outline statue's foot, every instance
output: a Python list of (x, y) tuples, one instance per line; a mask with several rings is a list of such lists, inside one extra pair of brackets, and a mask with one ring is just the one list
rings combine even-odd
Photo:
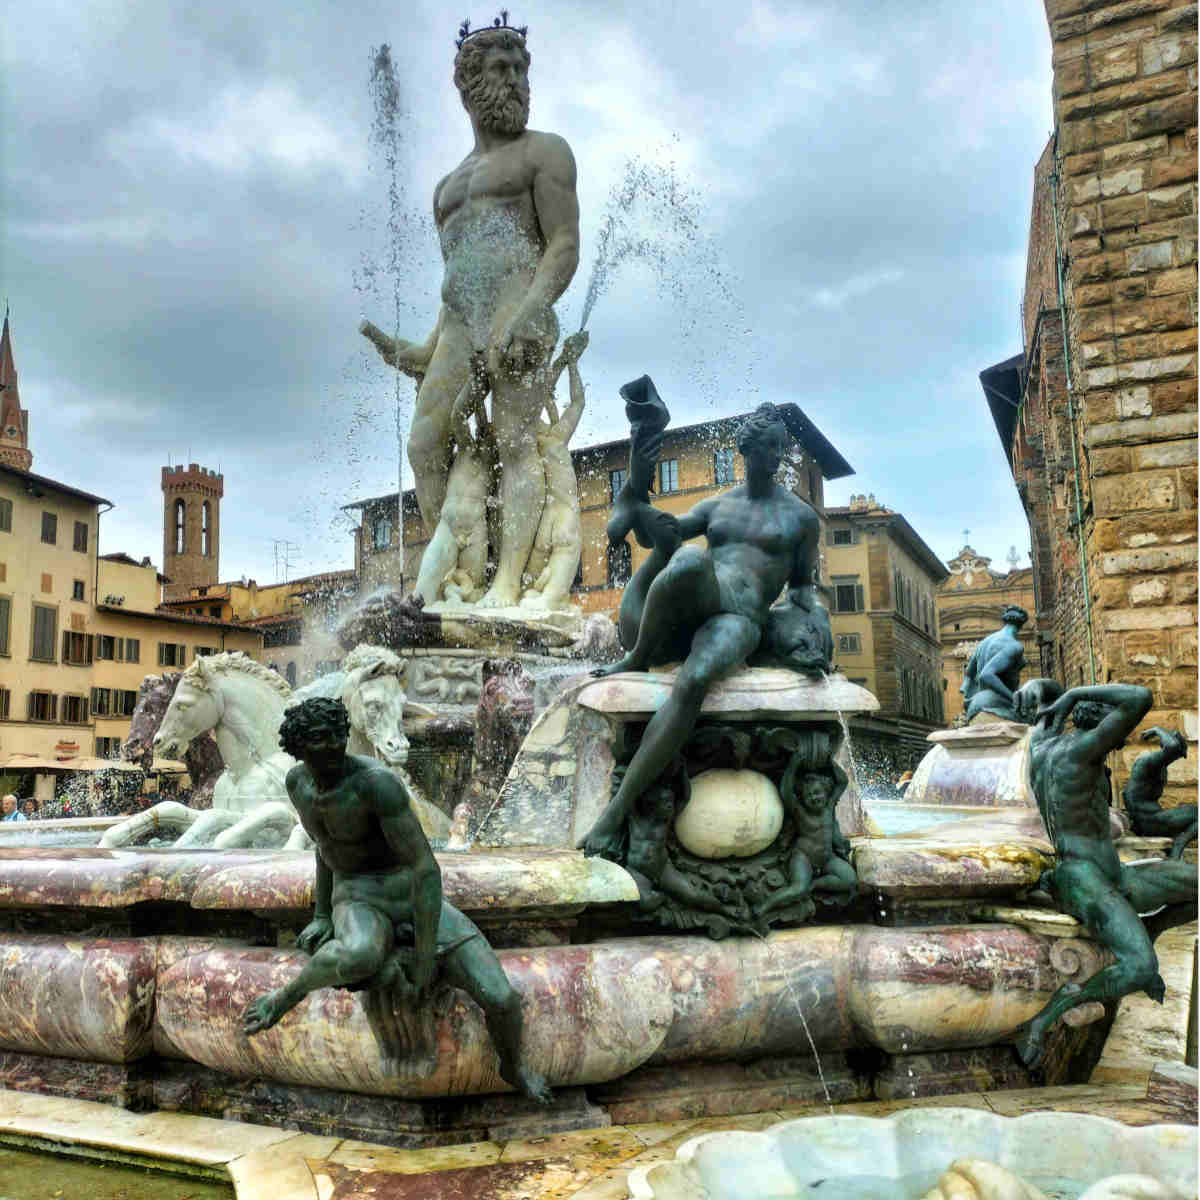
[(1165, 996), (1166, 992), (1165, 983), (1161, 974), (1156, 974), (1143, 990), (1145, 995), (1152, 1000), (1159, 1004), (1163, 1004), (1165, 1000)]
[(622, 850), (621, 821), (613, 825), (602, 816), (589, 832), (577, 845), (588, 857), (599, 856), (615, 861), (619, 859)]
[(1044, 1034), (1033, 1020), (1018, 1028), (1012, 1038), (1015, 1049), (1023, 1065), (1028, 1069), (1035, 1069), (1039, 1064), (1044, 1052)]
[(512, 1079), (508, 1080), (521, 1094), (538, 1103), (547, 1106), (553, 1103), (554, 1096), (552, 1091), (541, 1074), (527, 1065), (521, 1065), (516, 1070)]
[(519, 599), (519, 595), (516, 589), (494, 584), (478, 602), (477, 607), (482, 609), (493, 608), (505, 608), (517, 606)]
[(288, 1010), (289, 1006), (284, 1002), (282, 988), (259, 998), (250, 1004), (243, 1013), (242, 1030), (245, 1035), (250, 1036), (274, 1026)]
[(635, 660), (631, 653), (615, 663), (595, 668), (590, 673), (593, 677), (602, 678), (619, 673), (631, 671), (637, 671), (642, 669)]

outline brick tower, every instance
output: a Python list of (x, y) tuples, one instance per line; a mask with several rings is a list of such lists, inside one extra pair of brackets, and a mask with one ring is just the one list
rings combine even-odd
[(0, 341), (0, 463), (24, 471), (29, 471), (32, 463), (32, 454), (28, 448), (28, 412), (21, 407), (18, 390), (17, 377), (11, 346), (8, 313), (6, 309)]
[(161, 483), (164, 499), (164, 541), (163, 572), (171, 582), (164, 589), (164, 600), (187, 598), (193, 588), (215, 585), (219, 579), (220, 502), (223, 495), (223, 475), (192, 463), (187, 466), (162, 467)]

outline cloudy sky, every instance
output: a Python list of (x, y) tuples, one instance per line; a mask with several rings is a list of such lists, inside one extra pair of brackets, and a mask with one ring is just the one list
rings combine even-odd
[[(428, 212), (433, 185), (471, 149), (470, 129), (450, 80), (455, 30), (467, 9), (430, 0), (245, 4), (48, 0), (10, 14), (2, 42), (0, 293), (8, 299), (22, 402), (29, 411), (35, 471), (111, 498), (100, 549), (162, 558), (160, 466), (193, 460), (225, 472), (221, 576), (277, 580), (277, 543), (288, 543), (291, 577), (353, 564), (342, 503), (396, 489), (397, 402), (406, 432), (412, 385), (383, 368), (356, 330), (361, 314), (422, 339), (435, 318), (441, 264)], [(1021, 350), (1018, 317), (1033, 169), (1051, 128), (1049, 38), (1041, 0), (753, 0), (748, 4), (541, 0), (512, 13), (530, 26), (532, 125), (564, 134), (578, 159), (583, 247), (580, 271), (558, 307), (564, 328), (577, 328), (603, 223), (646, 249), (618, 266), (587, 323), (593, 339), (581, 365), (590, 398), (575, 446), (625, 435), (620, 383), (649, 371), (679, 424), (745, 410), (765, 399), (796, 401), (857, 471), (827, 490), (830, 504), (864, 490), (904, 515), (943, 560), (969, 541), (1001, 567), (1013, 543), (1027, 564), (1028, 532), (977, 380), (979, 370)], [(383, 114), (371, 86), (373, 53), (386, 42), (394, 59), (400, 112)]]

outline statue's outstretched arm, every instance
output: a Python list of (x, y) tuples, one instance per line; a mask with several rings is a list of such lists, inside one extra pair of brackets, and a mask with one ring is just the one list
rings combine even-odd
[(359, 332), (371, 342), (387, 364), (410, 376), (419, 376), (425, 373), (435, 351), (442, 324), (442, 309), (433, 330), (424, 342), (420, 344), (390, 336), (366, 318), (360, 322)]
[(554, 304), (570, 284), (579, 262), (579, 207), (576, 188), (577, 176), (575, 160), (567, 142), (556, 134), (543, 134), (538, 142), (532, 191), (538, 221), (546, 247), (522, 307), (522, 313), (526, 318)]
[(1120, 746), (1153, 705), (1153, 694), (1147, 689), (1137, 685), (1107, 684), (1076, 687), (1068, 690), (1051, 705), (1039, 712), (1038, 719), (1050, 718), (1053, 731), (1061, 731), (1067, 717), (1078, 703), (1090, 701), (1109, 706), (1110, 710), (1093, 729), (1079, 731), (1075, 744), (1082, 756), (1091, 761), (1100, 761), (1112, 750)]

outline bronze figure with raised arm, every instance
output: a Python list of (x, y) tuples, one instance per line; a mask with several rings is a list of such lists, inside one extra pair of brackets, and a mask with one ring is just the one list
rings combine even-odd
[[(630, 528), (655, 546), (626, 589), (621, 606), (621, 633), (629, 652), (617, 663), (593, 673), (599, 675), (644, 670), (678, 652), (685, 656), (668, 699), (650, 721), (615, 796), (581, 844), (587, 854), (619, 855), (624, 827), (633, 805), (680, 751), (694, 727), (710, 685), (743, 662), (760, 646), (770, 606), (787, 584), (791, 601), (806, 611), (813, 607), (812, 574), (817, 558), (819, 523), (813, 508), (778, 483), (774, 477), (792, 438), (774, 405), (764, 403), (738, 429), (737, 445), (745, 460), (745, 484), (701, 503), (680, 519), (655, 509), (640, 497), (625, 498), (626, 516), (614, 530), (622, 539)], [(678, 545), (703, 534), (708, 548)], [(653, 393), (653, 386), (645, 377), (637, 384)]]
[[(1140, 915), (1166, 906), (1155, 920), (1156, 931), (1194, 919), (1197, 911), (1197, 867), (1174, 859), (1123, 866), (1114, 847), (1109, 820), (1111, 785), (1104, 761), (1107, 755), (1121, 746), (1150, 709), (1153, 698), (1149, 689), (1133, 685), (1111, 684), (1073, 687), (1041, 711), (1030, 739), (1031, 778), (1036, 800), (1057, 856), (1057, 865), (1043, 876), (1041, 886), (1051, 893), (1059, 907), (1086, 926), (1095, 939), (1112, 952), (1117, 960), (1081, 984), (1065, 983), (1014, 1039), (1021, 1058), (1028, 1067), (1040, 1062), (1048, 1030), (1066, 1011), (1088, 1002), (1113, 1000), (1140, 990), (1161, 1003), (1165, 990), (1151, 936)], [(1074, 731), (1064, 728), (1068, 717), (1073, 717)]]

